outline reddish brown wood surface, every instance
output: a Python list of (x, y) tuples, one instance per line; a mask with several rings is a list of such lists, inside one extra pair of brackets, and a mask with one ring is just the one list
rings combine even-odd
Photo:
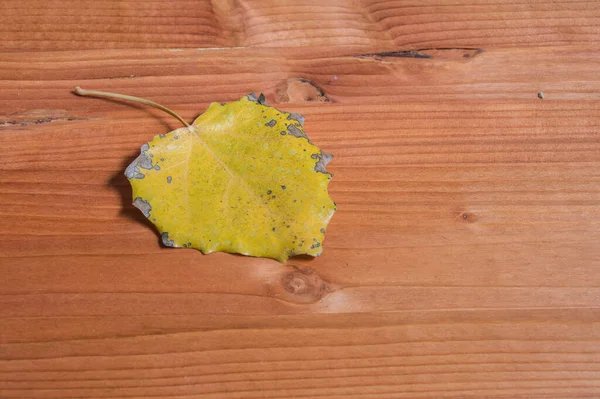
[[(600, 50), (596, 44), (600, 30), (594, 2), (342, 2), (306, 4), (251, 2), (76, 2), (1, 2), (4, 35), (0, 39), (0, 160), (0, 398), (444, 398), (591, 398), (600, 396)], [(103, 100), (76, 97), (70, 92), (75, 85), (142, 96), (172, 107), (190, 121), (213, 101), (231, 101), (253, 91), (264, 92), (271, 105), (306, 115), (306, 130), (314, 142), (333, 154), (331, 193), (339, 208), (328, 229), (322, 258), (293, 258), (285, 266), (271, 260), (162, 248), (152, 227), (131, 204), (131, 192), (122, 171), (151, 137), (179, 126), (176, 120), (152, 109)]]
[(375, 49), (439, 47), (517, 46), (581, 44), (597, 43), (600, 39), (600, 30), (597, 23), (600, 12), (595, 1), (567, 0), (552, 1), (530, 0), (523, 2), (492, 0), (327, 0), (292, 1), (240, 0), (177, 0), (173, 1), (151, 0), (142, 2), (117, 0), (3, 0), (0, 4), (3, 37), (0, 41), (0, 49), (16, 51), (31, 50), (35, 51), (102, 49), (258, 46), (264, 47), (365, 45)]

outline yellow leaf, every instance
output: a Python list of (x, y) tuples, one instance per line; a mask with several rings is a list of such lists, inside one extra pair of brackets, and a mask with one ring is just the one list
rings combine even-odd
[(163, 243), (168, 246), (195, 248), (207, 253), (219, 251), (271, 258), (284, 262), (288, 257), (300, 254), (320, 256), (326, 227), (336, 208), (327, 191), (331, 175), (324, 170), (331, 157), (310, 142), (303, 130), (301, 116), (280, 111), (263, 103), (265, 98), (248, 95), (240, 100), (227, 104), (212, 103), (206, 112), (195, 120), (192, 125), (156, 137), (142, 148), (141, 155), (125, 170), (133, 189), (134, 204), (155, 224), (162, 236)]

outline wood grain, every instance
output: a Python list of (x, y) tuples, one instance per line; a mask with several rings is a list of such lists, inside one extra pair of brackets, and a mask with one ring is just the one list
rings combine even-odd
[(0, 20), (2, 27), (0, 50), (68, 50), (154, 48), (234, 47), (239, 46), (280, 47), (357, 45), (370, 46), (373, 50), (443, 47), (535, 46), (597, 43), (600, 39), (600, 30), (597, 23), (600, 12), (595, 1), (557, 1), (529, 0), (525, 3), (483, 0), (427, 0), (423, 1), (353, 0), (304, 1), (228, 0), (211, 1), (205, 0), (148, 1), (82, 0), (5, 0), (0, 3)]
[[(600, 74), (600, 51), (594, 2), (508, 4), (489, 2), (327, 2), (298, 6), (257, 2), (142, 2), (139, 15), (131, 2), (64, 2), (48, 2), (45, 10), (18, 11), (38, 2), (1, 2), (2, 16), (15, 22), (0, 42), (0, 133), (0, 398), (174, 398), (592, 398), (600, 396)], [(212, 102), (232, 101), (250, 92), (263, 92), (272, 106), (306, 115), (305, 128), (313, 142), (334, 155), (330, 192), (338, 206), (319, 258), (292, 258), (285, 266), (275, 261), (219, 253), (205, 256), (193, 250), (163, 248), (154, 229), (132, 205), (130, 187), (122, 171), (151, 137), (178, 127), (178, 121), (153, 109), (104, 100), (77, 97), (70, 92), (76, 85), (146, 97), (170, 107), (191, 121)], [(185, 8), (192, 19), (192, 37), (169, 28)], [(97, 22), (99, 36), (73, 35), (78, 23)], [(36, 21), (26, 37), (15, 27)], [(27, 39), (43, 31), (39, 41)], [(131, 23), (137, 14), (144, 24)]]

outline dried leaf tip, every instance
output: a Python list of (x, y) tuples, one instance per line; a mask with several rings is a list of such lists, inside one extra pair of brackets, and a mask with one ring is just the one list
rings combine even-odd
[(176, 118), (181, 122), (187, 127), (189, 128), (191, 127), (183, 118), (173, 111), (153, 101), (133, 96), (115, 93), (82, 89), (79, 85), (74, 89), (74, 93), (80, 96), (96, 97), (103, 98), (112, 98), (140, 103), (146, 105), (159, 109), (167, 113)]

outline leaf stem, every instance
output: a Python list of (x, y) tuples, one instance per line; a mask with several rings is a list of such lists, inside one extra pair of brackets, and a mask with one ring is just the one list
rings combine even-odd
[(153, 101), (133, 96), (121, 94), (100, 91), (88, 90), (83, 89), (78, 86), (74, 89), (76, 94), (82, 96), (96, 97), (107, 98), (112, 98), (136, 102), (150, 106), (161, 110), (167, 113), (176, 118), (181, 122), (187, 127), (191, 127), (183, 118), (173, 111)]

